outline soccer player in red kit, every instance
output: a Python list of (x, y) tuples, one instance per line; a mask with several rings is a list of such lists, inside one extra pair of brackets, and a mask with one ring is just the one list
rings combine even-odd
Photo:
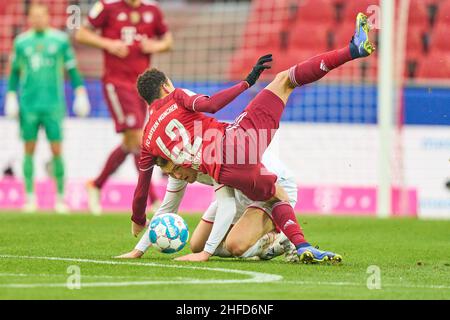
[[(278, 128), (283, 111), (290, 95), (295, 88), (319, 80), (332, 70), (352, 60), (369, 56), (375, 50), (369, 39), (369, 27), (366, 16), (360, 12), (357, 17), (355, 33), (349, 45), (341, 49), (318, 55), (276, 75), (275, 79), (253, 99), (233, 124), (222, 123), (211, 117), (206, 116), (202, 112), (214, 113), (228, 104), (243, 91), (254, 84), (264, 70), (271, 67), (267, 64), (272, 60), (271, 55), (261, 57), (245, 80), (212, 96), (198, 95), (183, 89), (175, 89), (171, 81), (161, 71), (154, 69), (148, 70), (139, 77), (137, 85), (140, 95), (150, 104), (151, 114), (143, 135), (139, 178), (133, 201), (132, 231), (136, 234), (142, 230), (146, 223), (145, 209), (148, 186), (151, 177), (153, 165), (157, 164), (165, 172), (179, 179), (194, 182), (199, 171), (210, 175), (217, 183), (237, 189), (254, 201), (266, 201), (271, 205), (273, 222), (289, 239), (295, 245), (301, 261), (310, 262), (341, 261), (342, 257), (332, 252), (319, 250), (308, 243), (305, 238), (283, 188), (277, 184), (277, 176), (267, 171), (261, 161), (261, 156), (271, 141), (274, 133)], [(207, 251), (186, 256), (186, 261), (203, 261)]]
[[(88, 184), (90, 210), (94, 213), (100, 213), (101, 209), (99, 201), (100, 197), (100, 190), (110, 175), (115, 172), (130, 153), (134, 156), (137, 168), (140, 154), (140, 143), (147, 110), (146, 103), (138, 95), (135, 84), (138, 76), (149, 67), (151, 54), (169, 50), (172, 46), (173, 40), (160, 9), (156, 2), (147, 0), (99, 0), (90, 10), (87, 21), (78, 31), (75, 37), (78, 42), (104, 50), (104, 59), (103, 91), (110, 112), (114, 121), (116, 132), (124, 134), (122, 143), (113, 150), (99, 176), (93, 181)], [(152, 202), (157, 199), (151, 187), (150, 194)], [(96, 30), (101, 32), (97, 35)]]

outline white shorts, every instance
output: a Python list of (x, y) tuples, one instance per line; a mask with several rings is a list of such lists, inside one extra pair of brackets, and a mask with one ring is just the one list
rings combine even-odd
[[(271, 217), (272, 215), (272, 208), (265, 205), (265, 202), (259, 201), (256, 202), (249, 199), (241, 192), (239, 190), (235, 190), (236, 214), (233, 220), (232, 225), (236, 224), (247, 208), (258, 208), (262, 210), (266, 213)], [(297, 185), (294, 179), (292, 178), (285, 179), (281, 178), (276, 183), (282, 186), (288, 195), (290, 204), (294, 209), (297, 202)], [(202, 220), (208, 223), (214, 223), (217, 210), (217, 201), (213, 201), (203, 215)]]

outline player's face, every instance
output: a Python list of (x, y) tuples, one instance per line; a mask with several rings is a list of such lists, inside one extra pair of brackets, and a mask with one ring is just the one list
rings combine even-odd
[(47, 8), (43, 6), (35, 6), (31, 7), (30, 12), (28, 17), (29, 23), (31, 28), (38, 31), (42, 31), (48, 27), (49, 25), (49, 16)]
[(126, 2), (132, 6), (135, 7), (139, 6), (141, 1), (139, 0), (125, 0), (125, 2)]
[(163, 84), (163, 91), (167, 94), (168, 94), (174, 91), (175, 89), (175, 88), (172, 82), (169, 78), (167, 78), (167, 82)]
[(193, 183), (197, 180), (197, 176), (198, 172), (196, 170), (189, 168), (185, 168), (174, 164), (173, 162), (169, 161), (166, 166), (162, 167), (161, 168), (163, 172), (178, 180), (183, 180), (189, 183)]

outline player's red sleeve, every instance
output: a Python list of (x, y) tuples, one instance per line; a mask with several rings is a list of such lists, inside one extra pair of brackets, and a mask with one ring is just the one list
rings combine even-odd
[(154, 16), (155, 22), (155, 34), (160, 37), (164, 35), (165, 33), (169, 31), (168, 27), (163, 14), (159, 6), (157, 4), (155, 7), (155, 18)]
[(247, 89), (250, 87), (246, 81), (241, 81), (241, 82), (229, 88), (220, 91), (216, 93), (210, 97), (205, 95), (188, 95), (188, 92), (185, 90), (181, 90), (185, 93), (182, 96), (183, 102), (183, 106), (188, 109), (193, 111), (202, 112), (215, 113), (217, 112), (230, 103), (238, 96)]
[(106, 25), (107, 21), (107, 11), (103, 2), (104, 1), (99, 0), (93, 5), (88, 14), (87, 20), (89, 24), (90, 25), (94, 28), (96, 29), (100, 29), (104, 27)]
[(133, 213), (132, 214), (131, 220), (136, 223), (140, 225), (144, 226), (146, 222), (146, 209), (149, 189), (153, 170), (154, 164), (154, 158), (147, 152), (143, 149), (141, 153), (141, 157), (139, 163), (139, 173), (138, 182), (134, 194), (132, 208)]

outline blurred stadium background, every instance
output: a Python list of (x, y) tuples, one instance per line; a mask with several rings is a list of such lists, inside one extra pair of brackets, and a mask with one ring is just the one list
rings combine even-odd
[[(392, 68), (382, 58), (381, 50), (375, 57), (348, 64), (332, 72), (319, 82), (296, 90), (288, 105), (273, 149), (294, 173), (300, 186), (298, 210), (307, 213), (371, 215), (381, 214), (412, 215), (428, 218), (450, 218), (450, 190), (445, 186), (450, 177), (450, 43), (447, 38), (450, 25), (450, 0), (392, 0), (395, 5), (395, 18), (391, 19), (394, 38)], [(354, 18), (359, 11), (367, 13), (375, 27), (383, 27), (378, 0), (286, 0), (212, 1), (160, 0), (160, 4), (175, 39), (174, 51), (154, 56), (152, 65), (162, 69), (180, 86), (202, 93), (212, 93), (245, 76), (259, 55), (269, 52), (274, 53), (274, 64), (261, 83), (242, 95), (228, 107), (217, 114), (220, 119), (232, 120), (275, 73), (318, 53), (347, 45), (354, 30)], [(108, 153), (120, 138), (115, 133), (101, 91), (102, 55), (100, 51), (74, 43), (80, 68), (87, 82), (92, 109), (89, 119), (76, 119), (69, 108), (65, 128), (64, 150), (67, 176), (67, 201), (74, 210), (86, 210), (84, 183), (99, 171)], [(21, 180), (22, 147), (17, 122), (3, 118), (3, 110), (9, 59), (13, 38), (26, 28), (25, 12), (31, 1), (0, 1), (0, 167), (4, 176), (0, 182), (0, 209), (19, 208), (24, 195)], [(106, 210), (129, 211), (136, 174), (131, 157), (108, 184), (102, 196)], [(51, 155), (43, 138), (36, 152), (36, 176), (39, 182), (37, 190), (41, 208), (50, 208), (54, 198), (46, 167)], [(68, 6), (78, 4), (84, 18), (95, 0), (45, 0), (50, 6), (53, 26), (73, 34), (67, 27)], [(204, 209), (212, 192), (193, 185), (182, 209), (196, 211)], [(386, 194), (391, 209), (382, 211), (376, 192)], [(385, 105), (381, 103), (387, 90), (394, 94), (394, 103)], [(165, 181), (159, 174), (155, 176), (159, 192), (163, 194)], [(382, 47), (379, 30), (374, 30), (374, 40), (378, 47)], [(67, 85), (67, 105), (71, 107), (72, 91)], [(385, 186), (394, 186), (391, 198)], [(200, 189), (209, 196), (198, 197)]]

